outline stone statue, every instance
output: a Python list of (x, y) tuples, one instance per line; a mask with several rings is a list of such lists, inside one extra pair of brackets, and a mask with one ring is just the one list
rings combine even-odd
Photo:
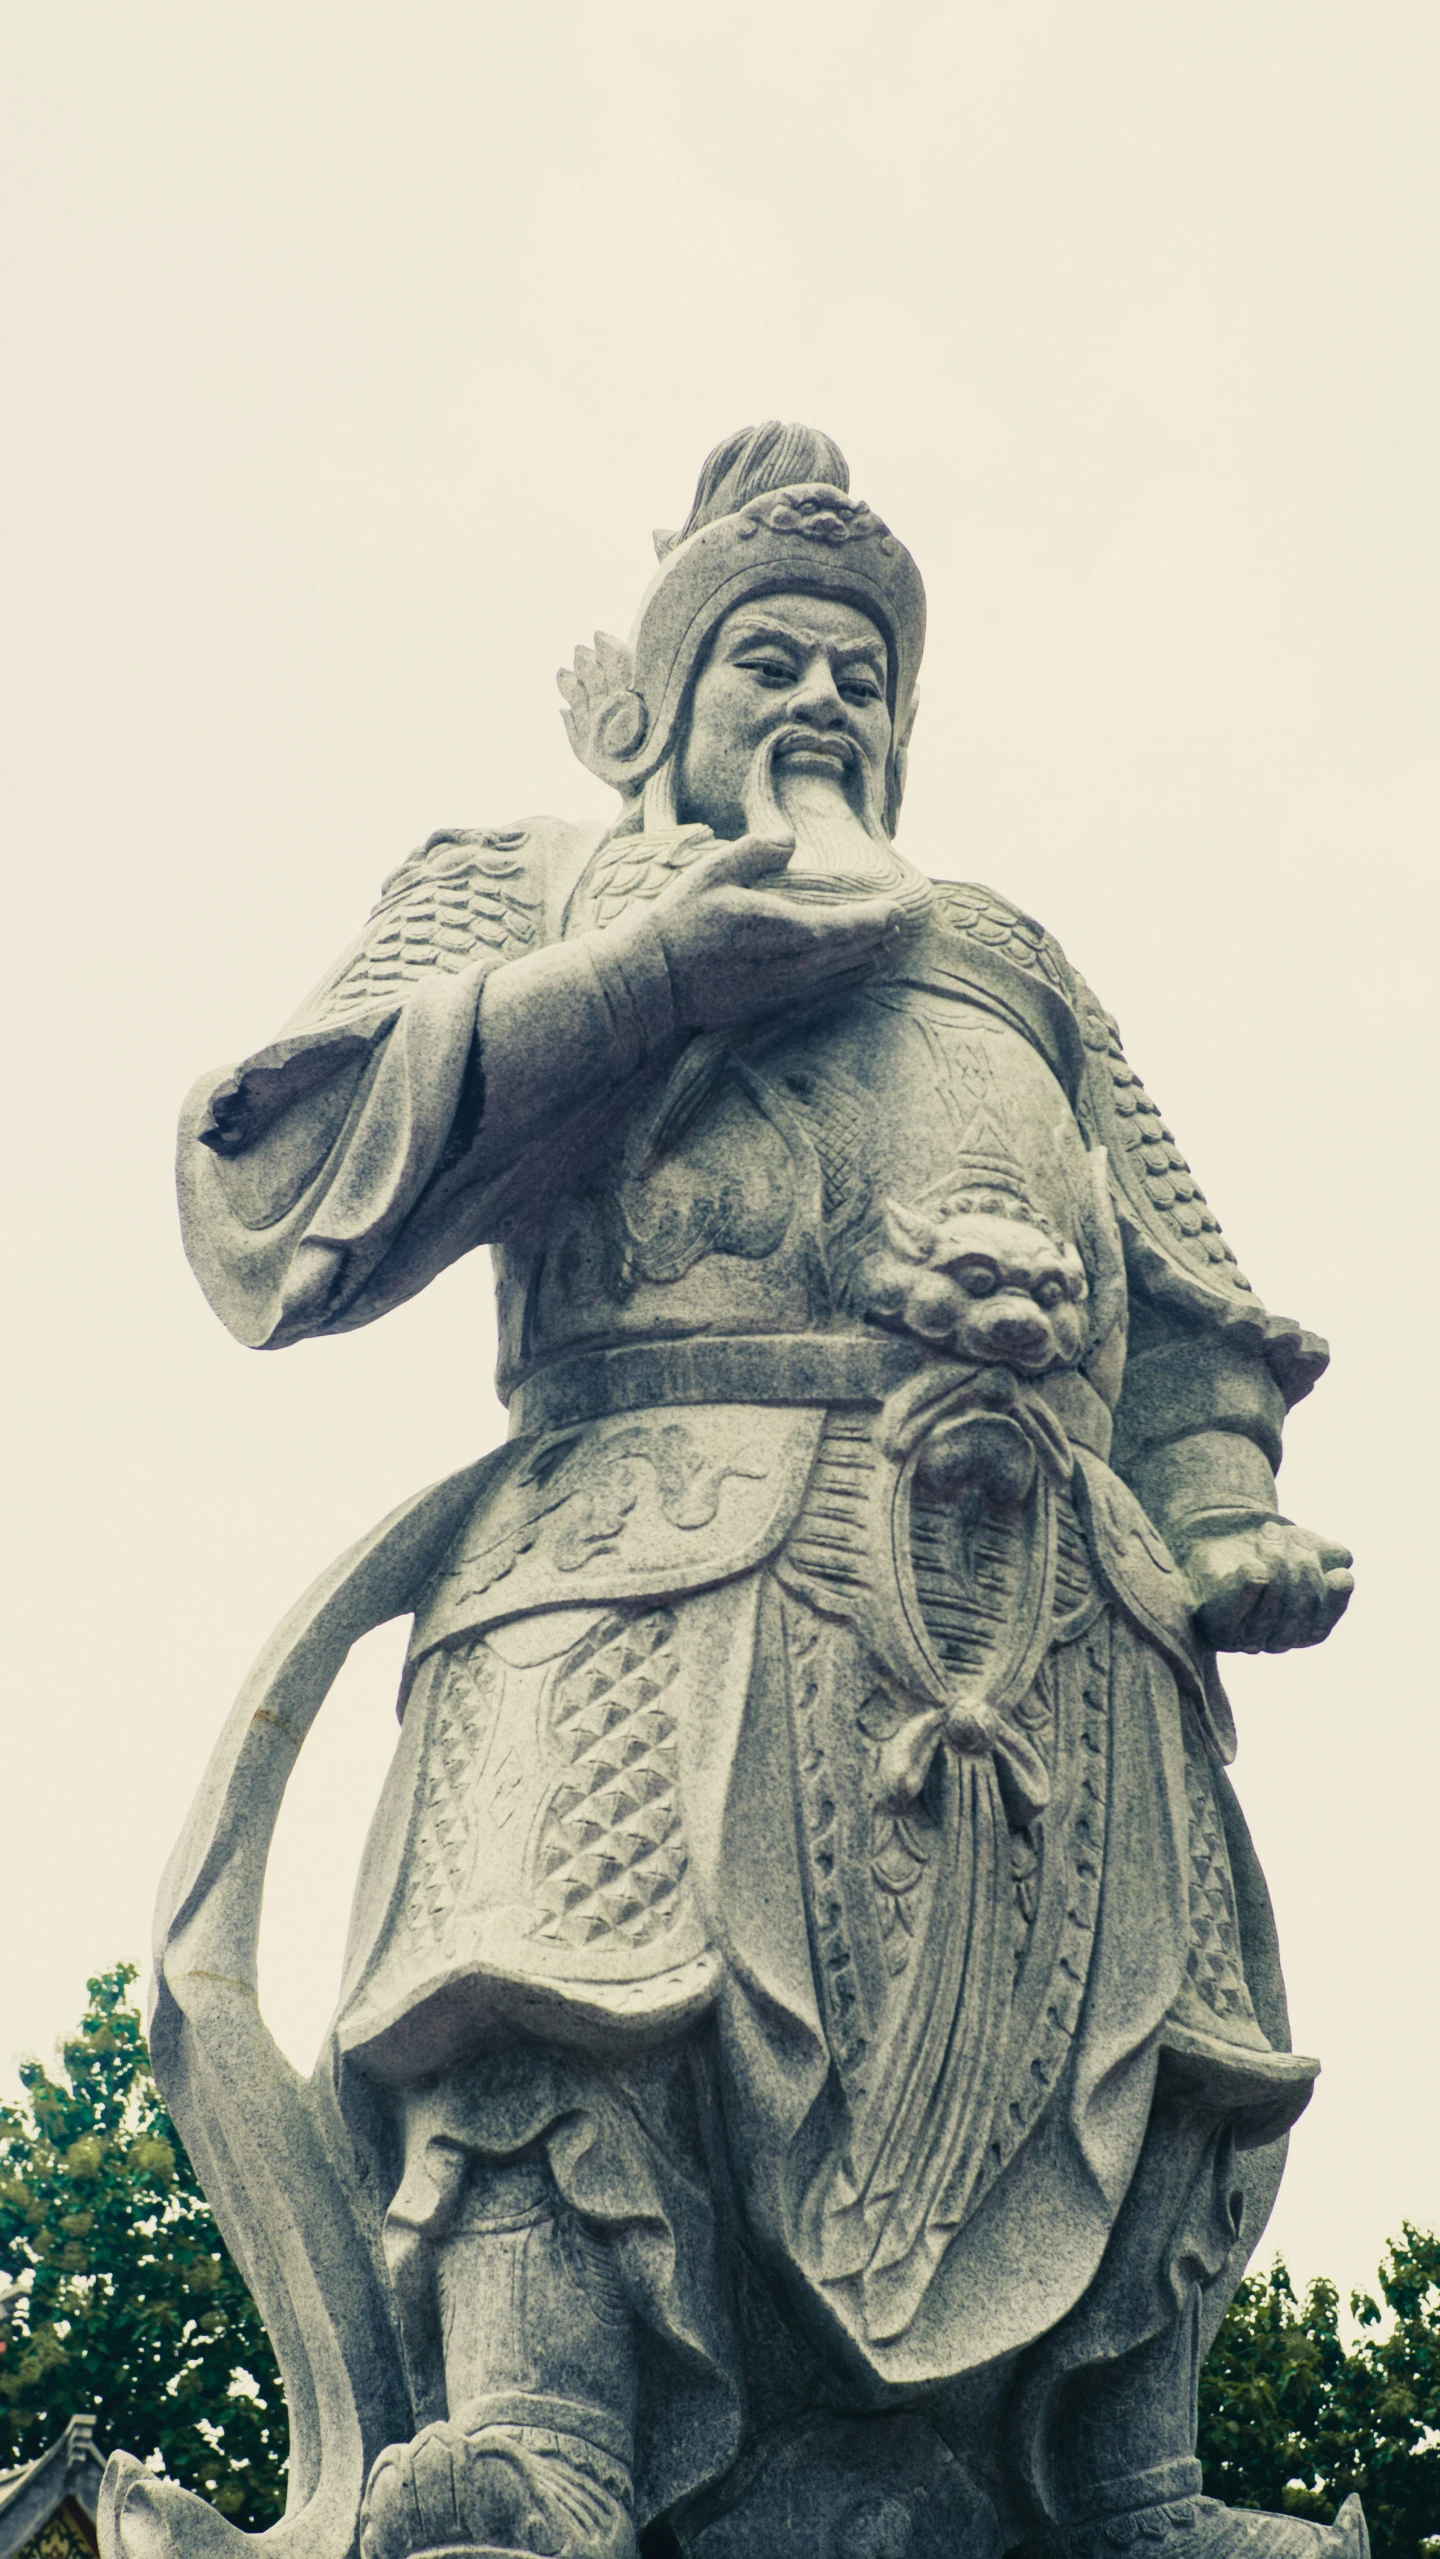
[[(154, 2049), (162, 2086), (281, 2355), (294, 2436), (290, 2513), (266, 2540), (311, 2559), (633, 2559), (973, 2559), (1146, 2550), (1209, 2559), (1366, 2551), (1358, 2503), (1332, 2527), (1229, 2511), (1204, 2498), (1194, 2453), (1196, 2372), (1265, 2220), (1318, 2064), (1292, 2052), (1267, 1893), (1225, 1771), (1235, 1737), (1214, 1654), (1317, 1643), (1347, 1604), (1349, 1555), (1277, 1514), (1281, 1421), (1325, 1365), (1324, 1344), (1260, 1306), (1106, 1015), (1047, 932), (993, 891), (926, 878), (896, 844), (925, 614), (920, 574), (823, 434), (769, 423), (717, 446), (624, 644), (602, 636), (560, 680), (577, 756), (620, 795), (611, 827), (544, 819), (434, 835), (391, 876), (360, 935), (274, 1043), (196, 1088), (179, 1140), (184, 1233), (202, 1288), (236, 1337), (269, 1349), (371, 1322), (481, 1243), (494, 1255), (508, 1444), (406, 1505), (329, 1573), (276, 1636), (235, 1710), (161, 1894)], [(399, 1745), (366, 1851), (328, 2051), (307, 2083), (282, 2060), (257, 2015), (254, 1950), (265, 1857), (288, 1767), (351, 1641), (413, 1611)], [(120, 2457), (105, 2491), (107, 2559), (228, 2551), (240, 2537), (205, 2505)]]

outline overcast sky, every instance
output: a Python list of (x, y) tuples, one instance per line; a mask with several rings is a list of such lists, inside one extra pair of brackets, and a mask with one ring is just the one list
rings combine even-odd
[[(1440, 2224), (1436, 1970), (1436, 1236), (1431, 1037), (1435, 961), (1440, 14), (1393, 0), (917, 0), (799, 12), (698, 0), (244, 0), (12, 0), (0, 9), (4, 752), (13, 1223), (4, 1265), (15, 1414), (6, 1469), (7, 1656), (0, 2068), (55, 2043), (99, 1966), (145, 1953), (154, 1887), (232, 1693), (268, 1631), (323, 1565), (399, 1500), (499, 1437), (487, 1271), (473, 1259), (368, 1333), (262, 1356), (228, 1341), (183, 1264), (170, 1189), (173, 1112), (194, 1074), (261, 1044), (357, 928), (383, 874), (435, 825), (606, 809), (564, 744), (553, 672), (596, 627), (625, 631), (651, 564), (650, 528), (680, 521), (703, 453), (730, 428), (772, 413), (822, 424), (925, 571), (932, 626), (902, 843), (922, 868), (992, 883), (1043, 917), (1099, 989), (1261, 1293), (1332, 1339), (1334, 1371), (1292, 1422), (1284, 1507), (1357, 1547), (1360, 1596), (1325, 1652), (1235, 1666), (1240, 1786), (1277, 1899), (1298, 2043), (1326, 2065), (1271, 2231), (1299, 2271), (1362, 2280), (1402, 2217)], [(352, 1871), (393, 1735), (394, 1628), (357, 1653), (300, 1764), (278, 1844), (267, 1916), (266, 2011), (307, 2066), (332, 1996)]]

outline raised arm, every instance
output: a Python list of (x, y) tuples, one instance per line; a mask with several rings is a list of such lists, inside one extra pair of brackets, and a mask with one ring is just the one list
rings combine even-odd
[(496, 1236), (517, 1206), (553, 1187), (599, 1141), (642, 1078), (667, 1068), (690, 1035), (749, 1020), (869, 972), (889, 948), (899, 919), (883, 900), (801, 908), (762, 884), (783, 869), (789, 847), (753, 838), (719, 843), (696, 827), (635, 843), (642, 879), (615, 921), (566, 936), (564, 897), (597, 833), (546, 823), (505, 835), (436, 838), (392, 880), (360, 939), (272, 1046), (196, 1088), (182, 1118), (178, 1176), (187, 1252), (213, 1306), (241, 1341), (267, 1347), (364, 1323), (412, 1294), (461, 1253)]

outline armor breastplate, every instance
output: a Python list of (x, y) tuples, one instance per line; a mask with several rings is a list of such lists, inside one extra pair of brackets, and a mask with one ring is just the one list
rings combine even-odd
[(949, 937), (932, 927), (896, 974), (801, 1019), (736, 1036), (703, 1035), (637, 1099), (603, 1160), (551, 1211), (543, 1243), (497, 1248), (502, 1394), (534, 1368), (586, 1346), (721, 1333), (784, 1333), (864, 1321), (861, 1274), (882, 1239), (887, 1211), (926, 1212), (962, 1183), (989, 1182), (1025, 1199), (1055, 1235), (1079, 1249), (1094, 1294), (1093, 1168), (1060, 1077), (1065, 1061), (1045, 1056), (1034, 1031), (946, 964)]

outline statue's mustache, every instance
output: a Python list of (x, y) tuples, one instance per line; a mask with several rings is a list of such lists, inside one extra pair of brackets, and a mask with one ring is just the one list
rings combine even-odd
[(858, 742), (848, 730), (837, 727), (822, 729), (805, 722), (788, 721), (773, 731), (765, 742), (771, 762), (796, 750), (819, 751), (850, 768), (861, 762), (861, 751)]

